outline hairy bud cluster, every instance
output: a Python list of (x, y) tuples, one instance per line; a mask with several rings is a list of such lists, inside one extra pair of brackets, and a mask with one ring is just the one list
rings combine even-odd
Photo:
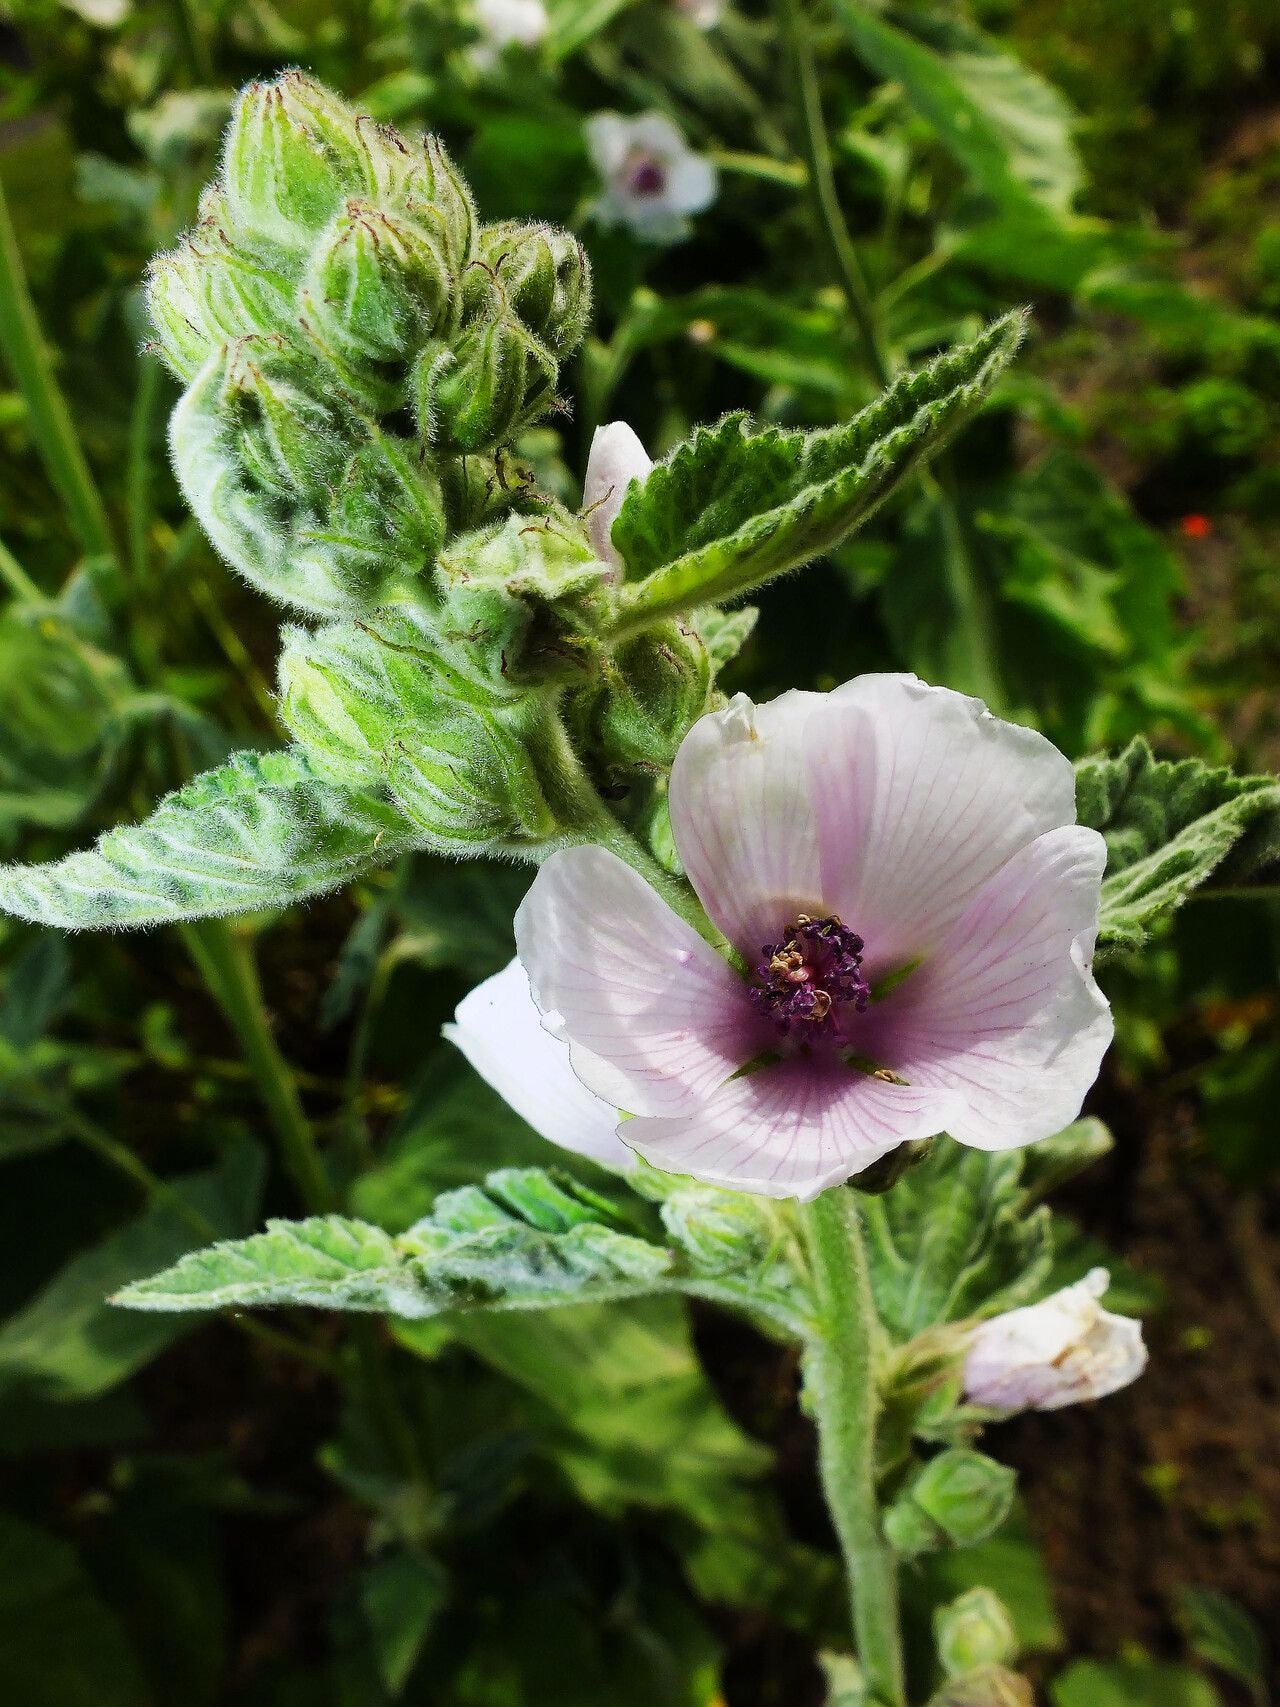
[(523, 429), (555, 406), (559, 364), (581, 341), (589, 309), (591, 279), (577, 240), (550, 227), (509, 222), (480, 226), (468, 187), (437, 139), (414, 143), (354, 112), (342, 100), (298, 71), (244, 90), (226, 139), (220, 180), (204, 192), (199, 225), (150, 269), (147, 300), (159, 350), (187, 389), (172, 426), (175, 465), (188, 500), (227, 561), (272, 597), (317, 615), (350, 614), (392, 598), (430, 569), (448, 537), (479, 525), (521, 494), (502, 454)]

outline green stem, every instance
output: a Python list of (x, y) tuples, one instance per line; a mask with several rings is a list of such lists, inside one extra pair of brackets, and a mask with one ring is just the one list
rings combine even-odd
[(17, 600), (24, 603), (39, 602), (44, 599), (44, 595), (6, 545), (0, 540), (0, 581), (4, 582)]
[(860, 334), (868, 361), (880, 384), (887, 387), (892, 376), (880, 339), (874, 300), (839, 204), (828, 135), (822, 110), (817, 71), (801, 0), (775, 0), (775, 10), (790, 64), (803, 153), (807, 167), (807, 184), (815, 222)]
[(335, 1207), (335, 1195), (290, 1070), (277, 1045), (269, 1025), (252, 950), (246, 939), (221, 920), (207, 920), (181, 927), (183, 939), (205, 981), (234, 1030), (273, 1127), (282, 1159), (310, 1212), (327, 1213)]
[(857, 1654), (874, 1707), (904, 1707), (905, 1697), (897, 1591), (897, 1562), (881, 1530), (875, 1471), (879, 1400), (875, 1367), (875, 1341), (879, 1333), (856, 1194), (845, 1187), (827, 1191), (805, 1209), (805, 1224), (817, 1306), (817, 1319), (805, 1350), (806, 1389), (818, 1427), (820, 1475), (848, 1574)]
[(3, 189), (0, 184), (0, 346), (26, 401), (36, 442), (50, 478), (66, 504), (74, 528), (86, 555), (114, 557), (115, 549), (106, 512), (77, 437), (69, 410), (55, 378), (50, 355), (41, 333)]
[[(860, 337), (868, 365), (880, 386), (888, 386), (893, 376), (893, 364), (882, 340), (878, 308), (839, 203), (814, 57), (801, 0), (773, 0), (790, 63), (803, 153), (808, 167), (808, 187), (813, 219)], [(921, 489), (937, 508), (942, 526), (944, 567), (966, 663), (961, 687), (980, 696), (995, 711), (1008, 705), (993, 647), (985, 602), (965, 538), (959, 509), (951, 490), (944, 460), (939, 458), (939, 476), (926, 469), (920, 475)]]

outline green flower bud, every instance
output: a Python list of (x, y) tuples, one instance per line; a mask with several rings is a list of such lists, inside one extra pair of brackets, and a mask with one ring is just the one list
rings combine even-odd
[(548, 710), (535, 693), (511, 693), (502, 700), (478, 693), (439, 657), (429, 613), (400, 608), (379, 613), (367, 623), (336, 624), (314, 633), (287, 629), (280, 671), (282, 716), (319, 773), (350, 787), (382, 782), (422, 834), (423, 844), (447, 851), (543, 842), (555, 834), (556, 820), (543, 795), (534, 754)]
[(253, 257), (231, 248), (215, 230), (207, 227), (185, 237), (174, 250), (156, 257), (147, 272), (146, 291), (148, 309), (163, 355), (179, 377), (188, 381), (219, 346), (256, 332), (270, 334), (276, 326), (288, 323), (292, 310), (289, 280)]
[(986, 1587), (978, 1585), (934, 1613), (934, 1626), (938, 1655), (944, 1670), (949, 1677), (958, 1677), (984, 1666), (1002, 1665), (1017, 1658), (1018, 1642), (1011, 1616), (999, 1597)]
[(449, 313), (453, 280), (440, 251), (419, 225), (366, 203), (351, 201), (324, 235), (312, 256), (303, 302), (304, 314), (319, 330), (319, 338), (351, 364), (396, 362), (416, 352)]
[(454, 668), (493, 691), (556, 680), (585, 680), (596, 653), (594, 631), (608, 617), (608, 570), (596, 560), (581, 524), (558, 509), (539, 519), (519, 515), (461, 540), (440, 556), (435, 577), (443, 604), (438, 624), (438, 643)]
[(593, 722), (595, 744), (607, 763), (624, 768), (648, 771), (669, 767), (689, 727), (706, 711), (711, 687), (711, 667), (707, 649), (694, 629), (674, 621), (658, 624), (622, 645), (605, 666), (605, 684)]
[(673, 1240), (688, 1252), (700, 1269), (714, 1273), (721, 1269), (738, 1269), (748, 1262), (762, 1262), (779, 1244), (783, 1224), (777, 1207), (764, 1199), (701, 1185), (681, 1183), (661, 1203), (660, 1215)]
[(570, 234), (546, 225), (508, 221), (482, 227), (477, 241), (478, 259), (485, 264), (510, 306), (528, 328), (559, 359), (571, 353), (583, 341), (592, 305), (590, 266), (581, 244)]
[(417, 416), (423, 437), (444, 450), (466, 453), (486, 450), (509, 441), (552, 406), (558, 370), (555, 360), (512, 313), (498, 312), (467, 327), (448, 350), (428, 347), (420, 360), (414, 383)]
[(224, 368), (223, 411), (234, 418), (241, 459), (251, 479), (263, 490), (288, 498), (317, 501), (333, 486), (342, 471), (345, 448), (332, 413), (300, 368), (299, 359), (277, 339), (256, 337), (242, 339), (229, 349)]
[(374, 164), (359, 121), (343, 101), (303, 73), (291, 70), (272, 82), (250, 84), (237, 102), (225, 145), (222, 174), (226, 204), (233, 225), (282, 249), (302, 249), (337, 214), (345, 198), (365, 196), (375, 189)]
[(1012, 1505), (1016, 1483), (1016, 1472), (975, 1451), (957, 1448), (941, 1452), (921, 1467), (885, 1514), (884, 1527), (889, 1540), (899, 1552), (910, 1558), (949, 1545), (966, 1546), (986, 1539), (1006, 1520)]
[(950, 1682), (931, 1698), (928, 1707), (1035, 1707), (1034, 1693), (1028, 1680), (998, 1665), (982, 1667)]
[(459, 276), (473, 257), (478, 217), (469, 187), (438, 137), (428, 135), (414, 147), (390, 127), (374, 127), (378, 145), (375, 154), (380, 204), (418, 223), (428, 240), (438, 249), (454, 278)]

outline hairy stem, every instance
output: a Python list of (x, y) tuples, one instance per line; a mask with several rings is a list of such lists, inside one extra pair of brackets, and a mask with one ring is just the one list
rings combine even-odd
[(896, 1559), (883, 1534), (876, 1489), (875, 1460), (879, 1402), (874, 1363), (875, 1341), (879, 1328), (872, 1297), (857, 1195), (845, 1187), (823, 1193), (805, 1212), (805, 1224), (818, 1316), (805, 1349), (805, 1382), (819, 1434), (819, 1463), (824, 1490), (848, 1573), (856, 1647), (873, 1707), (904, 1707), (905, 1700), (898, 1604)]
[(86, 555), (114, 557), (115, 551), (106, 511), (82, 451), (69, 410), (55, 378), (51, 358), (40, 329), (4, 193), (0, 185), (0, 347), (26, 402), (36, 443), (53, 484), (65, 502), (73, 526)]
[(206, 920), (180, 927), (185, 943), (208, 987), (233, 1028), (272, 1125), (282, 1159), (310, 1212), (325, 1213), (335, 1208), (335, 1194), (289, 1068), (271, 1032), (252, 951), (247, 941), (223, 920)]

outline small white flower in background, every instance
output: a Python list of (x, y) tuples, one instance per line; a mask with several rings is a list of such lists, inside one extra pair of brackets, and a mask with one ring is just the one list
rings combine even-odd
[(963, 1375), (965, 1396), (973, 1404), (1000, 1411), (1049, 1410), (1104, 1397), (1134, 1382), (1148, 1362), (1139, 1321), (1105, 1311), (1099, 1303), (1109, 1284), (1108, 1270), (1097, 1267), (1084, 1278), (1039, 1303), (996, 1316), (980, 1325), (971, 1336)]
[(643, 484), (653, 465), (637, 435), (625, 422), (613, 422), (596, 429), (592, 440), (584, 483), (583, 509), (588, 535), (599, 561), (621, 570), (623, 560), (611, 540), (612, 529), (633, 480)]
[(592, 210), (597, 220), (605, 226), (627, 225), (641, 241), (660, 243), (673, 242), (689, 232), (688, 216), (702, 211), (713, 202), (717, 189), (717, 172), (712, 162), (692, 151), (674, 123), (665, 115), (653, 111), (630, 118), (604, 111), (587, 120), (585, 128), (589, 151), (604, 184)]
[(470, 992), (457, 1007), (454, 1023), (443, 1027), (444, 1035), (462, 1052), (472, 1066), (536, 1132), (553, 1143), (618, 1171), (634, 1165), (635, 1156), (617, 1137), (618, 1109), (595, 1096), (576, 1076), (570, 1064), (568, 1046), (544, 1029), (523, 968), (516, 960)]
[(476, 20), (484, 39), (471, 50), (472, 62), (480, 69), (490, 69), (496, 64), (503, 49), (512, 44), (528, 48), (536, 46), (547, 34), (549, 22), (544, 0), (476, 0)]
[(726, 9), (726, 0), (673, 0), (676, 9), (684, 14), (701, 30), (710, 30), (719, 23)]

